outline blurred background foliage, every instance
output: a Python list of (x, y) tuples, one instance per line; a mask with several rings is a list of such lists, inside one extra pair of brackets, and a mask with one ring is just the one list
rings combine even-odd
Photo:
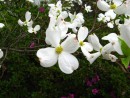
[[(108, 61), (103, 60), (100, 58), (95, 61), (91, 66), (82, 54), (75, 54), (79, 60), (80, 66), (73, 74), (69, 75), (64, 74), (59, 70), (58, 65), (56, 65), (50, 68), (45, 68), (41, 67), (37, 58), (35, 55), (37, 50), (42, 47), (46, 46), (44, 39), (45, 39), (45, 33), (47, 26), (48, 28), (49, 20), (48, 14), (49, 8), (45, 3), (44, 6), (44, 12), (39, 12), (39, 7), (35, 6), (28, 2), (25, 2), (25, 0), (13, 0), (10, 2), (7, 0), (6, 4), (0, 2), (0, 22), (4, 23), (5, 27), (2, 29), (0, 29), (0, 47), (21, 49), (21, 50), (29, 47), (32, 42), (35, 42), (35, 45), (40, 47), (31, 50), (35, 50), (33, 52), (25, 51), (9, 51), (7, 56), (0, 71), (0, 98), (60, 98), (69, 94), (74, 94), (76, 98), (130, 98), (130, 75), (123, 72), (121, 70), (116, 64)], [(34, 25), (40, 24), (41, 29), (36, 35), (27, 33), (27, 28), (21, 27), (17, 24), (18, 19), (25, 20), (25, 12), (29, 10), (32, 14), (32, 20), (34, 20)], [(95, 17), (94, 12), (90, 13), (86, 13), (82, 7), (76, 4), (75, 3), (76, 7), (72, 8), (72, 13), (77, 12), (84, 12), (85, 22), (84, 26), (87, 26), (90, 30), (93, 24), (94, 18)], [(115, 32), (118, 33), (117, 29), (109, 29), (105, 27), (100, 28), (93, 32), (97, 34), (100, 38), (105, 35), (111, 32)], [(87, 81), (92, 79), (95, 75), (99, 75), (99, 81), (91, 85), (87, 85)], [(83, 2), (89, 4), (87, 5), (92, 5), (92, 9), (95, 10), (96, 8), (95, 2), (88, 0), (84, 0)], [(98, 94), (93, 94), (92, 89), (98, 89)], [(101, 24), (96, 22), (97, 27)], [(65, 6), (69, 4), (64, 2)], [(103, 45), (107, 42), (101, 42)], [(100, 11), (96, 9), (97, 13)]]

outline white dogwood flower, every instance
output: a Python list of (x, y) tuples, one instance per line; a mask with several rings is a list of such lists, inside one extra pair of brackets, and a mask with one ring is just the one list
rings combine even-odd
[(38, 50), (37, 53), (37, 57), (39, 58), (41, 66), (46, 67), (50, 67), (56, 64), (58, 60), (59, 67), (61, 71), (67, 74), (70, 74), (79, 67), (79, 63), (75, 56), (74, 56), (70, 53), (74, 53), (78, 48), (78, 42), (76, 38), (76, 35), (72, 34), (67, 37), (65, 41), (60, 44), (60, 33), (56, 32), (47, 32), (50, 33), (46, 36), (49, 41), (49, 43), (53, 46), (51, 47), (43, 48)]
[(106, 12), (105, 13), (105, 14), (100, 13), (98, 16), (98, 18), (97, 18), (99, 22), (103, 22), (108, 24), (106, 25), (110, 28), (113, 28), (114, 26), (114, 22), (110, 20), (112, 20), (116, 18), (116, 14), (112, 11), (114, 10), (110, 10)]
[[(121, 6), (123, 2), (122, 0), (111, 0), (111, 3), (110, 1), (108, 2), (107, 2), (104, 0), (98, 0), (97, 2), (97, 6), (100, 10), (105, 11), (113, 10), (115, 13), (117, 9), (118, 10), (117, 8)], [(117, 12), (117, 14), (118, 14), (118, 13)]]
[(87, 6), (85, 3), (85, 10), (88, 12), (86, 13), (90, 12), (94, 11), (93, 10), (92, 11), (91, 6)]
[(31, 27), (28, 27), (28, 32), (31, 33), (37, 34), (37, 31), (41, 30), (40, 29), (40, 25), (36, 25), (33, 29), (32, 25)]
[(85, 52), (87, 60), (90, 62), (91, 65), (101, 54), (103, 57), (103, 59), (110, 60), (113, 62), (117, 60), (117, 57), (116, 56), (111, 54), (112, 51), (115, 51), (111, 43), (106, 44), (104, 47), (100, 44), (98, 37), (94, 34), (90, 35), (89, 34), (88, 41), (89, 42), (92, 44), (93, 48), (93, 49), (97, 51), (96, 53), (90, 53), (86, 51), (86, 54)]
[(115, 33), (112, 33), (108, 34), (108, 35), (103, 37), (102, 39), (104, 40), (108, 40), (112, 45), (114, 49), (118, 54), (122, 55), (123, 54), (121, 48), (118, 38), (118, 35)]
[(85, 56), (85, 53), (86, 51), (91, 52), (93, 49), (92, 45), (90, 43), (86, 42), (84, 42), (84, 41), (88, 35), (88, 28), (86, 27), (80, 27), (78, 32), (78, 36), (79, 46), (80, 46), (83, 53)]
[(21, 26), (32, 26), (33, 22), (31, 19), (31, 14), (28, 10), (25, 14), (25, 19), (27, 20), (23, 21), (25, 22), (21, 21), (21, 19), (18, 20), (18, 24)]

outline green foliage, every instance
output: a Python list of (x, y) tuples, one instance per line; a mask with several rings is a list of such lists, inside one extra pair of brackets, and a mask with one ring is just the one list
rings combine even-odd
[(125, 42), (125, 41), (120, 38), (119, 39), (119, 40), (121, 47), (123, 53), (125, 57), (123, 58), (121, 58), (122, 63), (124, 64), (127, 69), (128, 67), (128, 66), (130, 63), (130, 49), (126, 43)]
[(121, 58), (122, 63), (124, 64), (127, 69), (130, 63), (130, 56), (129, 56), (125, 58)]
[[(7, 61), (5, 62), (7, 70), (5, 72), (3, 77), (0, 82), (0, 98), (51, 98), (59, 98), (62, 96), (66, 96), (70, 93), (71, 93), (75, 94), (76, 98), (111, 98), (110, 93), (113, 92), (115, 93), (113, 94), (119, 98), (126, 98), (126, 96), (130, 96), (129, 93), (129, 80), (125, 74), (115, 65), (113, 65), (113, 63), (104, 62), (103, 60), (99, 60), (94, 63), (92, 67), (87, 63), (85, 59), (80, 60), (80, 68), (70, 75), (67, 75), (63, 73), (59, 70), (58, 65), (56, 65), (50, 68), (44, 68), (39, 65), (39, 62), (28, 55), (24, 55), (20, 56), (21, 55), (17, 54), (14, 55), (18, 55), (15, 57), (11, 57), (13, 61)], [(91, 80), (95, 75), (99, 75), (100, 80), (95, 84), (94, 84), (90, 87), (86, 85), (86, 80), (89, 79)], [(93, 96), (92, 89), (96, 88), (99, 89), (99, 93)], [(16, 58), (19, 55), (20, 59), (16, 61)]]
[(125, 43), (125, 41), (120, 38), (119, 39), (119, 40), (123, 54), (126, 56), (130, 56), (130, 50), (129, 46)]

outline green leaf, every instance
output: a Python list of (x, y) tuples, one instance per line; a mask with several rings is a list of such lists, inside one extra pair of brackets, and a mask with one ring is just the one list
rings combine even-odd
[(122, 63), (124, 64), (126, 68), (128, 68), (130, 61), (130, 56), (129, 56), (125, 58), (121, 58)]
[(118, 38), (121, 46), (122, 51), (125, 56), (130, 56), (130, 49), (128, 45), (127, 45), (125, 41), (120, 38)]

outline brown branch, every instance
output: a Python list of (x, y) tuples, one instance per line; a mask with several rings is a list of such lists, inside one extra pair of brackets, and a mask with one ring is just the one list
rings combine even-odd
[[(32, 50), (28, 48), (19, 49), (15, 48), (9, 48), (8, 47), (8, 51), (12, 51), (21, 52), (36, 52), (38, 50)], [(6, 50), (7, 48), (1, 48), (2, 50)]]
[(124, 73), (130, 73), (125, 67), (126, 66), (122, 65), (119, 61), (116, 61), (116, 65), (117, 63), (121, 69)]

